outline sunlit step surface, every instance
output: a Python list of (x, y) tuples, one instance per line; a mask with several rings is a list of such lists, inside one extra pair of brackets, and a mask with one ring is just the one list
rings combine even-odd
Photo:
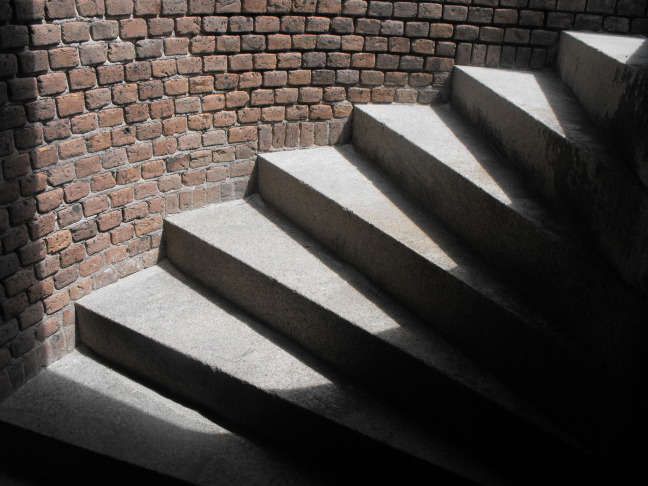
[[(179, 273), (170, 264), (162, 264), (122, 280), (83, 299), (78, 310), (81, 340), (96, 352), (147, 379), (276, 444), (301, 451), (322, 466), (333, 461), (353, 461), (361, 471), (377, 460), (377, 465), (367, 473), (370, 477), (393, 474), (404, 468), (407, 475), (426, 473), (460, 485), (467, 476), (489, 484), (501, 484), (473, 458), (442, 437), (427, 433), (407, 418), (359, 390), (327, 369), (293, 343), (257, 322)], [(343, 470), (339, 464), (332, 470)]]
[(476, 125), (502, 153), (519, 174), (548, 201), (573, 219), (570, 225), (580, 230), (583, 238), (593, 247), (602, 252), (622, 277), (632, 285), (639, 287), (646, 284), (644, 276), (648, 274), (648, 262), (644, 259), (648, 237), (648, 219), (637, 216), (648, 212), (648, 192), (594, 124), (575, 98), (554, 74), (543, 72), (528, 72), (472, 67), (458, 67), (454, 73), (452, 106), (462, 113)]
[[(138, 475), (139, 484), (177, 484), (167, 478), (176, 478), (179, 484), (211, 485), (218, 484), (245, 485), (289, 484), (293, 485), (310, 484), (317, 485), (331, 484), (323, 478), (319, 481), (316, 471), (298, 467), (276, 451), (247, 439), (209, 420), (193, 410), (165, 397), (99, 362), (87, 348), (81, 347), (48, 368), (0, 405), (0, 420), (47, 437), (161, 474)], [(103, 483), (101, 479), (112, 472), (90, 471), (96, 477), (85, 481)], [(70, 483), (77, 484), (73, 471), (68, 471)], [(119, 479), (126, 481), (136, 479), (129, 475)], [(56, 451), (32, 451), (42, 455)], [(39, 458), (35, 458), (32, 466), (37, 467)]]
[[(641, 361), (638, 353), (619, 354), (619, 347), (639, 351), (642, 344), (635, 341), (633, 330), (645, 321), (645, 310), (639, 295), (631, 290), (577, 237), (566, 223), (544, 208), (541, 198), (524, 184), (519, 176), (508, 167), (507, 163), (469, 122), (450, 107), (392, 106), (367, 105), (355, 107), (353, 144), (379, 165), (427, 210), (435, 214), (491, 265), (525, 291), (529, 299), (589, 351), (615, 369), (633, 368)], [(478, 96), (466, 88), (457, 92), (480, 104), (481, 98), (500, 99), (485, 92)], [(511, 119), (492, 108), (497, 115), (488, 116), (493, 119)], [(625, 323), (618, 326), (609, 326), (609, 322)]]
[(442, 425), (455, 434), (466, 434), (466, 440), (483, 445), (485, 440), (491, 441), (490, 450), (519, 456), (521, 462), (535, 456), (531, 451), (546, 441), (556, 450), (566, 446), (563, 435), (507, 387), (450, 345), (439, 335), (385, 295), (356, 270), (334, 257), (320, 245), (282, 218), (256, 195), (245, 201), (236, 201), (173, 216), (166, 223), (168, 257), (179, 268), (290, 338), (332, 366), (408, 409), (414, 410), (423, 421), (434, 426)]
[(533, 375), (535, 383), (542, 382), (545, 393), (552, 389), (561, 402), (574, 390), (574, 383), (579, 383), (596, 369), (568, 338), (547, 324), (514, 290), (499, 279), (436, 219), (419, 208), (376, 166), (349, 145), (259, 155), (258, 182), (260, 195), (274, 207), (388, 291), (463, 350), (504, 376), (525, 386)]

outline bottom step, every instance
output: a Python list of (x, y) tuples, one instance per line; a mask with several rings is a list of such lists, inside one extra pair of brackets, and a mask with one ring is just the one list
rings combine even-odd
[[(277, 452), (221, 427), (200, 414), (177, 403), (109, 368), (95, 359), (89, 350), (81, 347), (48, 368), (0, 405), (0, 431), (5, 442), (5, 431), (24, 436), (30, 440), (30, 450), (35, 437), (43, 436), (43, 443), (60, 441), (61, 445), (75, 452), (92, 451), (93, 465), (101, 464), (103, 478), (117, 467), (130, 478), (138, 477), (138, 484), (217, 484), (238, 485), (259, 484), (333, 484), (338, 481), (322, 479), (321, 473), (299, 467)], [(75, 479), (79, 469), (76, 464), (65, 476), (65, 484), (87, 484), (88, 477)], [(39, 484), (40, 475), (33, 483), (23, 481), (33, 476), (32, 471), (15, 471), (22, 478), (15, 484)], [(46, 484), (52, 484), (53, 473), (43, 472), (43, 478), (48, 478)], [(73, 455), (63, 459), (76, 463), (79, 456)], [(58, 446), (47, 451), (48, 456), (58, 450)], [(6, 471), (0, 474), (0, 479), (6, 478)], [(45, 454), (39, 450), (36, 455)], [(98, 471), (93, 470), (96, 479)]]

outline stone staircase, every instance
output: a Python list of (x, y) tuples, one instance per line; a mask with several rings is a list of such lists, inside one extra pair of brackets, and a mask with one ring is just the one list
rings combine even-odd
[(167, 261), (90, 294), (76, 304), (81, 346), (0, 405), (0, 420), (192, 484), (352, 484), (371, 482), (503, 485), (562, 483), (603, 484), (607, 475), (631, 470), (640, 451), (629, 445), (646, 430), (641, 416), (645, 406), (648, 240), (646, 135), (648, 40), (580, 33), (562, 33), (556, 74), (467, 67), (455, 68), (451, 106), (362, 105), (354, 108), (353, 145), (264, 154), (257, 158), (258, 195), (169, 217), (164, 227)]

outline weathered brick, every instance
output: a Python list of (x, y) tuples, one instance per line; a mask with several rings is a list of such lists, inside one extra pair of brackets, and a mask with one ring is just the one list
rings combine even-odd
[[(86, 221), (74, 226), (70, 228), (72, 234), (72, 238), (74, 242), (83, 241), (94, 237), (97, 233), (97, 227), (95, 221)], [(84, 245), (78, 245), (73, 248), (78, 248), (75, 251), (84, 255)]]
[(62, 73), (51, 73), (49, 74), (42, 75), (37, 78), (38, 87), (39, 91), (42, 96), (47, 96), (64, 92), (68, 87), (66, 74)]
[(86, 250), (88, 255), (92, 255), (104, 250), (110, 246), (110, 238), (109, 234), (105, 233), (101, 233), (96, 236), (86, 241)]
[(91, 198), (83, 202), (83, 213), (86, 217), (98, 214), (108, 209), (108, 201), (106, 195), (100, 195)]
[(72, 236), (70, 230), (61, 230), (49, 235), (45, 238), (48, 253), (56, 253), (68, 247), (72, 242)]
[(59, 25), (53, 24), (38, 24), (30, 26), (30, 33), (31, 41), (34, 46), (40, 46), (55, 45), (61, 42), (61, 29)]

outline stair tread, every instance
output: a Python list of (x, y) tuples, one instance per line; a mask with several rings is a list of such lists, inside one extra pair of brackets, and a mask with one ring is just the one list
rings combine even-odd
[[(441, 437), (421, 431), (411, 420), (377, 401), (329, 371), (290, 341), (264, 326), (260, 325), (221, 299), (212, 295), (199, 285), (183, 276), (169, 264), (161, 264), (133, 275), (83, 298), (80, 305), (165, 346), (201, 362), (213, 370), (227, 374), (235, 379), (249, 384), (275, 397), (300, 407), (423, 460), (458, 473), (487, 477), (493, 473), (483, 470), (474, 458), (470, 458), (454, 444)], [(237, 206), (240, 201), (235, 201), (228, 206)]]
[(355, 108), (381, 122), (400, 137), (431, 155), (437, 160), (507, 207), (551, 233), (561, 230), (560, 225), (539, 201), (537, 194), (526, 186), (515, 172), (509, 168), (500, 154), (488, 144), (482, 136), (448, 105), (433, 106), (383, 105), (362, 105)]
[(648, 50), (644, 47), (648, 41), (645, 37), (585, 32), (565, 31), (564, 34), (579, 40), (590, 47), (623, 64), (631, 66), (648, 66)]
[(267, 275), (272, 279), (339, 315), (356, 326), (390, 343), (448, 376), (520, 413), (534, 415), (527, 403), (492, 376), (459, 352), (442, 337), (424, 326), (403, 308), (381, 294), (376, 287), (350, 267), (333, 257), (329, 253), (288, 223), (275, 219), (276, 215), (255, 195), (245, 202), (235, 201), (174, 216), (170, 220), (196, 236), (230, 254)]
[(207, 419), (195, 411), (177, 403), (117, 372), (96, 360), (87, 349), (80, 347), (43, 371), (0, 405), (0, 420), (52, 438), (195, 484), (267, 484), (277, 482), (284, 484), (325, 484), (277, 454)]
[(614, 153), (577, 100), (554, 73), (521, 71), (478, 67), (459, 66), (457, 69), (478, 81), (497, 95), (505, 99), (545, 126), (583, 150), (600, 155), (598, 162), (604, 164), (614, 164), (614, 167), (630, 174), (623, 164), (617, 161)]
[(556, 339), (568, 339), (563, 334), (547, 326), (538, 313), (519, 298), (511, 288), (496, 277), (465, 246), (459, 239), (448, 231), (442, 223), (410, 201), (391, 179), (351, 146), (325, 147), (301, 151), (292, 151), (263, 154), (261, 157), (290, 174), (302, 183), (311, 187), (348, 211), (353, 213), (437, 266), (445, 270), (525, 320), (531, 325), (544, 328), (544, 332), (553, 334)]

